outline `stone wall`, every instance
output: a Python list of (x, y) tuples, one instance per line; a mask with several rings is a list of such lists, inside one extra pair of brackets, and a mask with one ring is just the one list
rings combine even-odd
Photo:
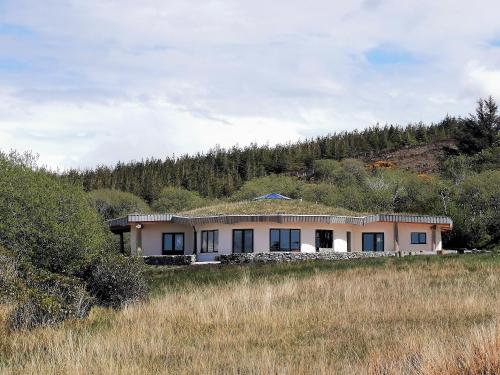
[(321, 252), (313, 253), (291, 252), (269, 252), (267, 253), (255, 253), (239, 254), (219, 255), (218, 260), (223, 264), (261, 263), (280, 262), (288, 262), (310, 260), (341, 260), (366, 258), (387, 257), (400, 255), (395, 252)]
[(189, 265), (197, 260), (195, 255), (161, 255), (159, 256), (144, 256), (142, 257), (145, 263), (149, 265), (159, 265), (163, 266), (168, 265)]

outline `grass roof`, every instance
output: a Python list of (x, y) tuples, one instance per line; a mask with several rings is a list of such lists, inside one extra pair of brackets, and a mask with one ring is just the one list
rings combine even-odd
[(263, 200), (261, 201), (248, 201), (223, 203), (194, 209), (188, 211), (180, 212), (179, 215), (194, 216), (232, 215), (245, 214), (249, 215), (256, 214), (268, 215), (277, 214), (305, 214), (349, 216), (365, 216), (365, 214), (355, 212), (342, 208), (331, 207), (320, 204), (295, 200)]

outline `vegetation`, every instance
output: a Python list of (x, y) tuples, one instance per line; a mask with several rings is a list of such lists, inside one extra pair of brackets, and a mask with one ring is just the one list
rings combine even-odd
[(88, 319), (78, 323), (26, 333), (0, 332), (0, 371), (13, 374), (66, 373), (114, 374), (119, 373), (201, 373), (208, 374), (225, 373), (350, 374), (357, 373), (380, 374), (497, 374), (500, 370), (500, 277), (500, 258), (496, 256), (416, 257), (398, 259), (379, 259), (345, 262), (308, 262), (282, 265), (185, 268), (155, 271), (157, 297), (146, 303), (133, 305), (119, 312), (94, 308)]
[[(94, 302), (115, 306), (115, 299), (125, 302), (136, 300), (145, 294), (124, 292), (122, 288), (128, 288), (131, 279), (137, 278), (139, 284), (141, 276), (138, 267), (132, 267), (113, 251), (112, 236), (103, 223), (102, 219), (92, 205), (88, 195), (80, 187), (65, 181), (42, 169), (37, 168), (31, 155), (19, 155), (14, 153), (9, 156), (0, 153), (0, 241), (0, 298), (14, 305), (9, 320), (10, 327), (16, 329), (30, 329), (36, 326), (57, 323), (65, 319), (85, 316)], [(103, 295), (99, 284), (105, 280), (113, 291)], [(102, 262), (106, 253), (106, 264), (114, 263), (115, 267), (92, 267)]]
[(294, 201), (273, 200), (267, 201), (247, 201), (231, 203), (223, 203), (182, 212), (180, 214), (191, 216), (206, 216), (228, 214), (266, 214), (270, 215), (279, 213), (284, 214), (302, 214), (335, 215), (357, 216), (364, 215), (355, 212), (340, 208), (331, 207), (320, 204), (312, 204), (308, 202)]
[[(273, 208), (287, 213), (290, 207), (275, 207), (241, 203), (232, 206), (226, 202), (249, 201), (258, 196), (271, 192), (277, 192), (295, 199), (317, 204), (306, 209), (307, 204), (297, 203), (298, 212), (400, 212), (451, 216), (455, 223), (453, 232), (444, 237), (444, 247), (470, 247), (493, 248), (499, 247), (498, 226), (500, 219), (498, 183), (490, 183), (497, 180), (500, 169), (500, 119), (495, 101), (491, 98), (479, 100), (475, 114), (465, 118), (447, 117), (439, 123), (426, 126), (422, 123), (405, 127), (390, 126), (374, 127), (361, 131), (346, 132), (275, 147), (253, 145), (245, 148), (215, 149), (207, 153), (162, 160), (150, 159), (139, 162), (119, 163), (113, 168), (100, 166), (94, 170), (70, 171), (62, 177), (82, 186), (85, 190), (108, 188), (124, 190), (137, 195), (149, 202), (153, 212), (190, 212), (194, 214), (257, 213), (257, 209), (264, 209), (263, 213), (270, 213)], [(439, 156), (439, 173), (421, 174), (397, 168), (391, 161), (374, 161), (375, 156), (388, 151), (452, 139), (456, 145), (447, 141)], [(100, 196), (102, 190), (90, 195)], [(109, 204), (114, 207), (124, 207), (117, 204)], [(371, 161), (366, 165), (361, 159)], [(114, 189), (113, 194), (123, 194)]]
[(89, 195), (94, 207), (104, 220), (108, 220), (126, 215), (135, 212), (146, 213), (150, 211), (149, 205), (141, 198), (131, 193), (121, 191), (112, 189), (99, 189), (89, 192)]
[(177, 158), (157, 159), (148, 159), (138, 162), (119, 163), (114, 167), (99, 166), (93, 170), (71, 170), (64, 176), (70, 180), (76, 182), (89, 191), (102, 188), (111, 188), (130, 192), (143, 198), (150, 203), (158, 198), (162, 189), (166, 186), (180, 187), (197, 192), (203, 196), (213, 198), (228, 197), (241, 187), (245, 181), (271, 174), (291, 174), (308, 177), (315, 160), (324, 159), (340, 160), (346, 158), (375, 156), (384, 151), (447, 139), (453, 136), (459, 125), (459, 119), (448, 117), (438, 124), (427, 126), (421, 123), (403, 127), (390, 125), (382, 127), (376, 126), (360, 131), (344, 132), (332, 134), (300, 142), (281, 145), (274, 147), (253, 145), (243, 148), (234, 147), (230, 149), (216, 148), (204, 154), (197, 154), (193, 156), (184, 155)]
[(197, 192), (193, 192), (182, 188), (170, 187), (164, 187), (160, 193), (158, 198), (152, 203), (153, 210), (157, 212), (177, 212), (197, 208), (209, 204), (208, 200), (200, 196)]

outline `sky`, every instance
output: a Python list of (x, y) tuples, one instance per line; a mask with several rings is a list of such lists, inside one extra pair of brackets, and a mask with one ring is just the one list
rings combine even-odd
[(465, 116), (474, 111), (476, 100), (491, 95), (500, 102), (500, 1), (428, 0), (384, 1), (380, 0), (327, 1), (237, 0), (135, 0), (0, 0), (0, 150), (31, 151), (39, 155), (39, 163), (54, 169), (83, 168), (151, 157), (163, 158), (186, 153), (202, 152), (214, 147), (244, 146), (252, 142), (270, 145), (386, 123), (437, 122), (448, 114)]

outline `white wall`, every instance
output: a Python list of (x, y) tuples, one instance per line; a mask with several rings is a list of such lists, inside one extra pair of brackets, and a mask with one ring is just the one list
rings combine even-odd
[[(202, 261), (214, 259), (217, 254), (232, 254), (232, 235), (233, 229), (254, 229), (254, 252), (269, 252), (269, 230), (273, 228), (301, 229), (301, 252), (315, 252), (315, 230), (320, 229), (334, 230), (334, 251), (347, 252), (347, 231), (351, 231), (351, 251), (362, 251), (362, 232), (384, 232), (384, 251), (394, 251), (394, 224), (387, 222), (373, 223), (362, 227), (353, 225), (337, 224), (301, 223), (290, 223), (284, 224), (247, 222), (249, 223), (196, 225), (197, 237), (198, 259)], [(142, 232), (142, 245), (143, 255), (162, 255), (162, 234), (166, 232), (182, 232), (185, 236), (185, 254), (191, 254), (194, 246), (193, 228), (191, 226), (171, 223), (145, 223)], [(399, 223), (399, 249), (405, 251), (432, 251), (432, 224), (419, 224)], [(200, 253), (201, 247), (201, 234), (202, 230), (219, 230), (219, 248), (217, 253)], [(410, 232), (427, 232), (427, 244), (411, 244)], [(439, 227), (436, 231), (436, 250), (441, 250), (441, 235)], [(131, 243), (133, 247), (137, 237), (136, 233), (137, 229), (133, 226), (131, 232)]]

